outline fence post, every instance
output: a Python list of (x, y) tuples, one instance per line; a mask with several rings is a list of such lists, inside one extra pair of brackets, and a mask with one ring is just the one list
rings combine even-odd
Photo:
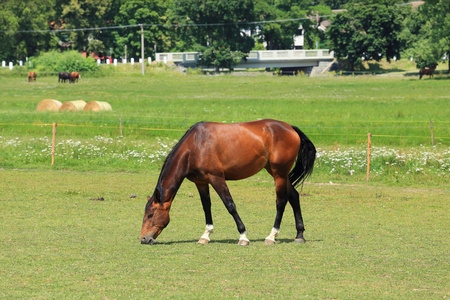
[(433, 126), (433, 122), (434, 121), (430, 120), (431, 130), (431, 141), (433, 147), (434, 145), (434, 139)]
[(367, 170), (366, 181), (369, 182), (370, 166), (370, 159), (371, 143), (371, 133), (368, 133), (368, 142), (367, 159)]
[(52, 136), (53, 134), (52, 139), (52, 159), (51, 164), (53, 167), (54, 163), (55, 149), (56, 132), (57, 123), (56, 125), (56, 123), (53, 123)]
[(123, 136), (122, 121), (122, 117), (120, 114), (120, 136)]

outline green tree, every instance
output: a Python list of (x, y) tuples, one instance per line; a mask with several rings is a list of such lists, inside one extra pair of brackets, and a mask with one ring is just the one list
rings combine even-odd
[[(115, 23), (122, 25), (157, 24), (163, 24), (167, 21), (165, 15), (167, 9), (164, 1), (156, 0), (130, 0), (122, 4), (118, 13), (115, 17)], [(154, 45), (157, 45), (157, 52), (166, 52), (172, 47), (173, 43), (169, 33), (169, 29), (162, 26), (154, 25), (144, 27), (144, 35), (145, 57), (151, 56), (155, 56)], [(124, 55), (124, 49), (127, 45), (127, 53), (129, 57), (141, 57), (141, 26), (122, 29), (114, 33), (117, 47), (118, 47), (117, 53)]]
[(0, 60), (4, 60), (9, 61), (16, 59), (15, 50), (15, 46), (13, 42), (14, 40), (14, 31), (18, 29), (19, 25), (18, 21), (16, 17), (10, 10), (6, 5), (6, 3), (0, 3), (0, 46), (1, 44), (0, 51)]
[[(294, 45), (293, 36), (300, 33), (299, 30), (300, 24), (305, 32), (304, 36), (307, 47), (313, 47), (314, 40), (310, 34), (313, 28), (313, 21), (305, 17), (310, 14), (310, 10), (309, 6), (311, 2), (302, 0), (280, 0), (276, 1), (270, 0), (258, 0), (255, 5), (255, 10), (256, 18), (261, 21), (268, 21), (268, 22), (259, 26), (260, 31), (259, 35), (260, 41), (266, 43), (266, 48), (270, 50), (285, 49), (293, 49)], [(277, 20), (298, 19), (305, 18), (304, 20), (284, 22), (274, 22)]]
[[(221, 0), (213, 1), (191, 0), (173, 0), (169, 10), (169, 19), (171, 23), (179, 24), (179, 27), (175, 29), (181, 42), (175, 49), (179, 51), (198, 51), (205, 52), (201, 61), (207, 65), (214, 60), (217, 67), (231, 68), (236, 62), (235, 56), (242, 57), (251, 50), (254, 45), (254, 40), (251, 36), (244, 34), (243, 29), (252, 30), (254, 26), (248, 23), (254, 21), (253, 0)], [(239, 52), (233, 54), (229, 52)]]
[[(70, 2), (62, 5), (61, 19), (63, 20), (66, 29), (74, 29), (89, 28), (104, 27), (108, 25), (107, 21), (105, 18), (111, 8), (112, 0), (92, 0), (88, 1), (76, 0), (70, 0)], [(90, 31), (77, 30), (70, 32), (70, 40), (75, 41), (75, 48), (81, 51), (85, 51), (89, 45), (88, 37), (100, 40), (102, 39), (102, 34), (101, 30), (95, 31)]]
[(389, 61), (395, 57), (399, 58), (401, 50), (401, 41), (399, 35), (402, 28), (403, 15), (400, 7), (389, 1), (385, 1), (389, 3), (377, 4), (350, 4), (347, 11), (342, 12), (333, 17), (331, 25), (327, 31), (330, 42), (330, 49), (334, 51), (337, 58), (347, 58), (350, 70), (354, 70), (354, 66), (363, 59), (380, 61), (384, 57)]
[[(424, 26), (425, 26), (429, 29), (428, 34), (423, 36), (422, 40), (415, 44), (417, 45), (416, 54), (418, 55), (425, 50), (427, 59), (420, 58), (418, 61), (418, 67), (429, 66), (443, 60), (444, 56), (448, 61), (448, 68), (450, 73), (450, 1), (446, 0), (428, 0), (419, 8), (419, 12), (423, 15), (425, 22)], [(421, 60), (426, 62), (421, 64), (420, 66)], [(432, 61), (434, 57), (434, 63)]]
[(36, 1), (26, 0), (21, 2), (13, 1), (7, 1), (0, 4), (0, 30), (3, 30), (0, 34), (0, 41), (2, 46), (0, 48), (0, 57), (10, 60), (21, 59), (39, 54), (40, 51), (46, 51), (57, 44), (52, 34), (44, 31), (49, 29), (49, 23), (54, 17), (53, 2), (49, 0)]

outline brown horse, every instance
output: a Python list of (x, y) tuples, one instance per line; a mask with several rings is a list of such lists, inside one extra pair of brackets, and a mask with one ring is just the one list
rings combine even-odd
[(70, 75), (70, 80), (71, 78), (70, 82), (74, 83), (79, 81), (77, 80), (82, 77), (81, 76), (78, 72), (72, 72)]
[(434, 65), (429, 69), (424, 68), (420, 70), (419, 75), (420, 76), (419, 78), (420, 80), (423, 76), (424, 75), (430, 75), (428, 76), (433, 77), (433, 74), (437, 66), (436, 64)]
[(304, 181), (312, 173), (316, 152), (315, 147), (305, 134), (296, 127), (280, 121), (272, 120), (261, 120), (250, 122), (229, 124), (206, 122), (197, 123), (190, 128), (170, 152), (164, 163), (153, 196), (149, 197), (145, 209), (141, 233), (141, 244), (153, 244), (161, 232), (168, 224), (170, 219), (169, 212), (174, 198), (182, 182), (186, 178), (195, 183), (200, 195), (206, 221), (206, 230), (198, 242), (204, 244), (210, 241), (209, 235), (213, 232), (213, 226), (209, 185), (213, 187), (234, 219), (240, 234), (239, 245), (248, 245), (249, 241), (246, 236), (246, 229), (237, 212), (235, 204), (227, 186), (226, 180), (240, 180), (251, 176), (265, 168), (275, 181), (277, 214), (271, 234), (265, 240), (265, 244), (273, 244), (279, 232), (281, 221), (288, 200), (293, 208), (297, 232), (295, 241), (299, 243), (306, 242), (303, 236), (304, 228), (298, 193), (294, 187)]
[(28, 75), (28, 82), (36, 81), (36, 72), (29, 72)]

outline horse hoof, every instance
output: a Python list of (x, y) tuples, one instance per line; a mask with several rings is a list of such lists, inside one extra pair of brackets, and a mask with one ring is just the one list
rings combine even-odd
[(271, 245), (275, 244), (275, 240), (269, 239), (265, 239), (264, 244), (265, 245)]
[(247, 240), (239, 240), (238, 245), (243, 246), (248, 246), (250, 242)]
[(201, 239), (197, 242), (200, 244), (204, 244), (202, 245), (207, 244), (209, 243), (209, 240), (204, 238), (199, 238)]
[(293, 241), (296, 243), (306, 243), (306, 240), (303, 238), (297, 238)]

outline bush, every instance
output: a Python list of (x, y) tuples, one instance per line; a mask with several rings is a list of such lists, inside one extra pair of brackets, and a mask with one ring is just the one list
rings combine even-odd
[(73, 71), (82, 72), (93, 72), (97, 71), (98, 67), (95, 60), (92, 58), (84, 58), (81, 54), (76, 51), (66, 51), (62, 53), (56, 51), (52, 51), (43, 54), (34, 60), (34, 64), (35, 68), (39, 71), (58, 72), (69, 72)]

